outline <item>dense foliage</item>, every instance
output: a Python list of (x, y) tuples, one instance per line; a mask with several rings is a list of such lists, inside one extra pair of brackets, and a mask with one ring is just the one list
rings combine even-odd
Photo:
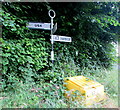
[(119, 32), (118, 27), (120, 26), (119, 21), (119, 3), (77, 3), (48, 3), (46, 2), (42, 3), (38, 2), (24, 3), (14, 3), (6, 2), (2, 4), (2, 9), (0, 12), (2, 15), (1, 21), (3, 22), (3, 37), (1, 40), (3, 48), (3, 75), (6, 80), (9, 75), (12, 75), (24, 79), (29, 76), (36, 80), (40, 80), (40, 78), (44, 78), (48, 80), (55, 78), (61, 77), (61, 74), (57, 73), (50, 73), (51, 68), (50, 53), (51, 49), (50, 38), (50, 32), (42, 30), (31, 30), (26, 27), (26, 24), (31, 21), (34, 22), (50, 22), (50, 19), (48, 15), (48, 10), (52, 8), (56, 12), (56, 16), (54, 19), (54, 23), (57, 22), (58, 24), (58, 29), (55, 34), (68, 36), (72, 36), (72, 43), (54, 42), (55, 58), (55, 71), (59, 73), (60, 69), (67, 69), (67, 71), (65, 70), (65, 75), (70, 73), (70, 71), (72, 75), (75, 71), (71, 72), (75, 67), (80, 70), (86, 67), (92, 69), (96, 69), (98, 66), (107, 68), (111, 65), (114, 60), (114, 47), (112, 43), (117, 41), (118, 33)]
[[(112, 2), (94, 2), (90, 3), (83, 2), (75, 3), (65, 3), (31, 2), (2, 2), (2, 10), (0, 10), (2, 25), (2, 38), (0, 38), (0, 46), (2, 46), (2, 57), (0, 67), (2, 64), (2, 71), (3, 77), (0, 83), (1, 84), (0, 89), (2, 93), (0, 97), (0, 102), (1, 108), (62, 108), (77, 108), (84, 107), (84, 103), (81, 101), (72, 100), (72, 98), (66, 99), (63, 94), (66, 93), (70, 96), (75, 98), (76, 94), (72, 95), (63, 86), (63, 81), (64, 77), (79, 75), (83, 75), (99, 82), (105, 86), (105, 90), (109, 96), (116, 99), (117, 97), (118, 86), (117, 85), (117, 67), (115, 71), (111, 71), (103, 70), (103, 68), (109, 68), (115, 60), (115, 52), (114, 45), (117, 41), (119, 34), (120, 19), (119, 8), (120, 3)], [(51, 46), (50, 37), (50, 31), (44, 30), (37, 30), (28, 29), (26, 26), (28, 22), (50, 22), (50, 18), (48, 14), (49, 9), (53, 9), (56, 13), (56, 17), (54, 19), (54, 25), (57, 21), (58, 28), (55, 34), (60, 35), (68, 36), (72, 37), (72, 43), (58, 42), (54, 43), (55, 58), (54, 65), (52, 65), (50, 57)], [(101, 108), (100, 105), (97, 107)]]

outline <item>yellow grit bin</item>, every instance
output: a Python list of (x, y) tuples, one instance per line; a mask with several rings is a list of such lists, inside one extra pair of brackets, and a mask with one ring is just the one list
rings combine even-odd
[[(87, 107), (88, 106), (103, 100), (105, 99), (104, 86), (99, 83), (89, 79), (90, 78), (87, 78), (83, 76), (76, 76), (74, 77), (69, 77), (65, 78), (64, 82), (66, 83), (64, 85), (67, 89), (67, 91), (72, 91), (71, 95), (73, 95), (75, 90), (80, 91), (78, 92), (82, 95), (78, 95), (75, 99), (80, 99), (81, 101), (81, 96), (82, 98), (83, 96), (82, 101), (84, 97), (84, 103)], [(70, 97), (66, 92), (65, 96), (68, 98)]]

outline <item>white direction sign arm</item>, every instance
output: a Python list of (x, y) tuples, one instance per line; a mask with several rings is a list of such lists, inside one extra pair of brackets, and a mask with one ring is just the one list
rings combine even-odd
[(28, 28), (33, 29), (38, 29), (51, 30), (50, 25), (52, 24), (48, 23), (39, 23), (29, 22), (27, 26)]
[(53, 41), (57, 41), (66, 42), (72, 42), (72, 41), (71, 37), (65, 36), (54, 35), (53, 34), (51, 38), (53, 38)]

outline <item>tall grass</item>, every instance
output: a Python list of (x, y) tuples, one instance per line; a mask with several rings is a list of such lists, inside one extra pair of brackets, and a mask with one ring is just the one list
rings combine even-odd
[[(118, 65), (116, 65), (118, 64), (114, 65), (112, 70), (105, 70), (107, 69), (92, 71), (96, 74), (90, 74), (91, 72), (87, 74), (85, 74), (85, 76), (90, 78), (102, 84), (103, 85), (104, 85), (106, 95), (108, 95), (106, 96), (110, 98), (107, 100), (111, 100), (113, 101), (109, 103), (114, 103), (114, 107), (117, 107), (118, 105)], [(88, 72), (88, 71), (89, 70), (85, 71)]]

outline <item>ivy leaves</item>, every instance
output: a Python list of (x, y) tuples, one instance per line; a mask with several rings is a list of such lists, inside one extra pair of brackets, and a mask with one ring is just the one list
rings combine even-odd
[[(0, 18), (2, 22), (3, 27), (2, 31), (3, 29), (3, 38), (8, 38), (6, 39), (10, 38), (8, 39), (13, 38), (23, 38), (25, 30), (27, 30), (27, 28), (25, 26), (26, 21), (24, 21), (21, 19), (17, 17), (16, 16), (9, 13), (3, 10), (0, 10), (0, 13), (3, 17)], [(22, 24), (24, 25), (21, 25)]]
[[(36, 71), (36, 72), (41, 69), (43, 68), (45, 68), (43, 67), (47, 65), (47, 60), (48, 54), (46, 53), (46, 49), (44, 43), (41, 43), (46, 39), (40, 38), (42, 39), (32, 39), (24, 38), (26, 39), (18, 40), (12, 40), (4, 41), (3, 46), (3, 53), (2, 58), (3, 56), (3, 62), (2, 62), (4, 66), (3, 67), (3, 73), (14, 73), (19, 70), (21, 70), (15, 74), (22, 74), (20, 73), (24, 71), (25, 73), (28, 72), (29, 74), (29, 69), (25, 70), (25, 71), (19, 68), (26, 68), (27, 65), (32, 65), (29, 67), (33, 70), (31, 71)], [(8, 70), (10, 71), (7, 71)]]

